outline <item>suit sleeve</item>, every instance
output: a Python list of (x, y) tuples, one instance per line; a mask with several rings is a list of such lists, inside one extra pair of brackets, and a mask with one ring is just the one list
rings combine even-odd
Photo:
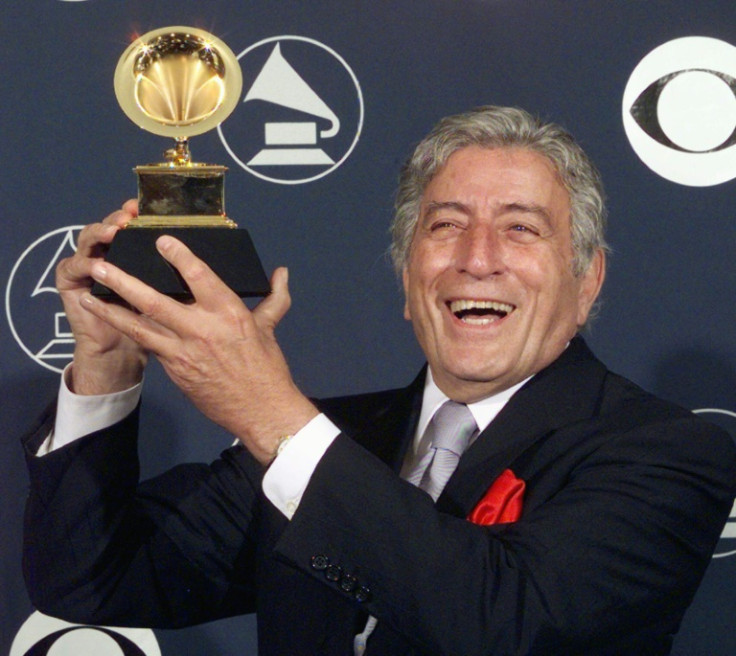
[(54, 422), (51, 410), (25, 440), (31, 487), (26, 507), (24, 539), (24, 573), (32, 602), (40, 611), (72, 621), (127, 626), (177, 627), (254, 610), (252, 526), (256, 523), (262, 468), (241, 448), (228, 449), (213, 465), (182, 465), (149, 482), (138, 484), (137, 434), (137, 411), (109, 429), (91, 434), (43, 457), (33, 455)]
[(429, 497), (403, 480), (349, 439), (339, 437), (320, 463), (294, 517), (276, 546), (281, 555), (304, 573), (346, 597), (354, 597), (359, 588), (367, 610), (379, 619), (375, 640), (382, 628), (392, 630), (421, 654), (574, 654), (669, 653), (671, 638), (702, 577), (733, 500), (736, 465), (731, 438), (683, 412), (683, 416), (609, 432), (593, 423), (582, 430), (589, 435), (583, 450), (569, 447), (564, 435), (550, 435), (543, 443), (544, 453), (531, 451), (516, 463), (531, 489), (522, 517), (517, 523), (480, 528), (461, 518), (438, 512)]

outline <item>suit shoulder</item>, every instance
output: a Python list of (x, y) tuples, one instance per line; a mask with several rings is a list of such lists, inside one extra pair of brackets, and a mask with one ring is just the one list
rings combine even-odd
[(733, 438), (727, 431), (690, 410), (679, 405), (650, 393), (631, 381), (617, 374), (609, 372), (605, 379), (599, 415), (618, 424), (621, 430), (642, 428), (651, 430), (662, 438), (666, 436), (676, 441), (679, 436), (699, 449), (701, 453), (707, 450), (716, 456), (736, 464), (736, 445)]
[(631, 410), (636, 407), (641, 415), (666, 416), (673, 418), (689, 416), (693, 413), (681, 406), (657, 396), (641, 387), (632, 381), (618, 374), (608, 371), (604, 380), (601, 398), (600, 413), (604, 415), (617, 412), (624, 408)]
[(401, 389), (390, 389), (360, 394), (326, 398), (315, 400), (317, 407), (343, 430), (351, 429), (358, 430), (375, 421), (385, 414), (407, 390)]

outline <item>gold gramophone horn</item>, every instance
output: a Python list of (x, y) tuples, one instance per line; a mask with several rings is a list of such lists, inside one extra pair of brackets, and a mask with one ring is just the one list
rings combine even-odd
[(120, 58), (114, 75), (114, 86), (117, 99), (124, 112), (135, 124), (155, 134), (182, 139), (203, 133), (214, 128), (226, 118), (237, 106), (242, 88), (242, 74), (236, 56), (224, 42), (206, 31), (194, 27), (173, 26), (153, 30), (136, 39), (124, 52)]

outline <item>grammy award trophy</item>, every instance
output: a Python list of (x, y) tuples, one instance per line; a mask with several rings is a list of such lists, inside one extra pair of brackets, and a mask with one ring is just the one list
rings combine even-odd
[[(191, 160), (189, 138), (214, 128), (230, 114), (238, 103), (242, 87), (242, 75), (236, 56), (221, 40), (198, 28), (175, 26), (154, 30), (141, 36), (125, 50), (117, 65), (114, 81), (116, 97), (125, 114), (136, 124), (148, 131), (175, 139), (175, 146), (165, 152), (165, 162), (135, 167), (138, 181), (138, 216), (116, 234), (105, 259), (167, 295), (181, 299), (191, 298), (191, 292), (177, 271), (161, 257), (155, 247), (155, 240), (163, 234), (169, 234), (181, 240), (241, 297), (267, 295), (271, 289), (247, 230), (241, 229), (225, 214), (224, 187), (225, 166), (197, 163)], [(101, 297), (115, 297), (112, 291), (96, 282), (91, 293)]]

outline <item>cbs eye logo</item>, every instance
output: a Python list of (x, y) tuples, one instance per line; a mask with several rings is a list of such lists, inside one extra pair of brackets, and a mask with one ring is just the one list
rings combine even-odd
[(690, 186), (711, 186), (736, 178), (736, 46), (709, 37), (684, 37), (665, 43), (646, 55), (632, 73), (625, 89), (622, 105), (623, 122), (626, 134), (635, 152), (652, 171), (673, 182)]
[(11, 647), (9, 656), (78, 656), (82, 655), (107, 656), (162, 656), (159, 646), (152, 629), (92, 626), (69, 623), (36, 611), (26, 621), (18, 632)]

